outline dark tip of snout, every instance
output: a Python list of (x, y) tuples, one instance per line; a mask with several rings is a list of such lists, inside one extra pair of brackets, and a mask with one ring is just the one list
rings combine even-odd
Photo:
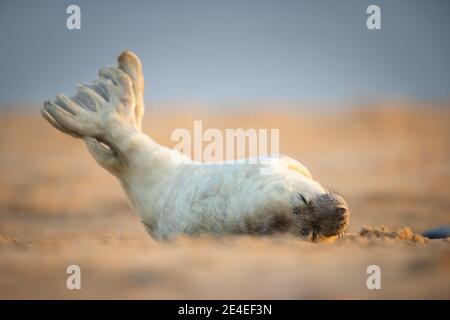
[(347, 204), (344, 198), (338, 194), (328, 193), (317, 196), (314, 200), (314, 211), (315, 223), (320, 226), (320, 234), (322, 235), (329, 236), (336, 235), (346, 230), (349, 224), (350, 212)]
[(338, 216), (342, 218), (348, 211), (348, 209), (343, 207), (340, 207), (336, 209), (336, 212)]

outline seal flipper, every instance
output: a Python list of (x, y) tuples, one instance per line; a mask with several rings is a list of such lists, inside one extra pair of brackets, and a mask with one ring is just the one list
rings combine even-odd
[[(129, 76), (132, 82), (133, 91), (135, 98), (135, 126), (140, 132), (142, 129), (142, 120), (144, 113), (144, 79), (140, 59), (133, 52), (126, 50), (119, 55), (118, 60), (119, 68)], [(94, 138), (85, 138), (85, 142), (89, 152), (102, 167), (114, 174), (120, 169), (120, 163), (116, 154), (106, 145), (98, 141)], [(107, 89), (101, 82), (94, 82), (90, 87), (103, 97), (106, 100), (108, 100)]]
[(144, 100), (144, 78), (141, 63), (139, 57), (130, 51), (126, 50), (119, 55), (118, 60), (119, 68), (122, 70), (131, 78), (133, 86), (133, 91), (134, 93), (136, 106), (135, 107), (135, 121), (136, 127), (140, 132), (142, 129), (142, 121), (144, 114), (145, 109)]
[[(127, 73), (118, 67), (102, 67), (99, 72), (99, 79), (90, 84), (77, 86), (77, 93), (72, 99), (60, 93), (54, 100), (45, 102), (41, 112), (42, 116), (53, 126), (60, 131), (71, 136), (84, 139), (90, 152), (101, 165), (112, 172), (119, 162), (118, 156), (122, 156), (122, 160), (127, 156), (127, 152), (130, 148), (126, 142), (131, 133), (140, 131), (136, 124), (136, 105), (133, 81)], [(142, 73), (136, 78), (142, 80)], [(141, 71), (140, 67), (134, 71)], [(137, 57), (134, 57), (136, 66)]]

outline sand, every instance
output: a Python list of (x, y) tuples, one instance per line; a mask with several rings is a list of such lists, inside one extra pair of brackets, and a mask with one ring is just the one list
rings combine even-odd
[[(448, 239), (432, 240), (420, 236), (421, 232), (450, 222), (450, 112), (443, 109), (388, 106), (377, 110), (337, 111), (328, 114), (318, 113), (272, 112), (220, 114), (182, 113), (172, 114), (147, 112), (143, 130), (164, 145), (173, 146), (169, 134), (176, 128), (192, 129), (194, 120), (203, 120), (203, 128), (280, 128), (281, 152), (299, 159), (309, 168), (317, 180), (336, 189), (347, 198), (352, 212), (349, 234), (343, 239), (330, 243), (312, 244), (284, 234), (269, 237), (227, 236), (178, 237), (166, 243), (157, 243), (150, 238), (131, 209), (117, 181), (94, 162), (81, 141), (60, 134), (41, 119), (36, 108), (28, 112), (2, 112), (0, 123), (0, 299), (42, 298), (74, 299), (87, 298), (140, 299), (210, 299), (227, 298), (302, 299), (319, 298), (330, 299), (427, 298), (450, 298), (450, 243)], [(66, 285), (66, 267), (73, 264), (81, 267), (81, 290), (67, 290)], [(381, 270), (381, 290), (369, 290), (366, 285), (368, 265), (378, 265)]]

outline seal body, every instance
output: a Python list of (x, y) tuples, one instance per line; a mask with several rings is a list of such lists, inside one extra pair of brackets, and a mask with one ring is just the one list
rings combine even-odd
[[(41, 112), (44, 118), (61, 132), (84, 139), (89, 151), (98, 163), (118, 178), (132, 206), (139, 215), (147, 231), (158, 241), (177, 234), (220, 233), (270, 234), (276, 232), (290, 232), (310, 240), (336, 236), (342, 234), (348, 228), (349, 216), (348, 206), (342, 197), (326, 189), (313, 179), (308, 169), (296, 160), (284, 156), (264, 157), (248, 163), (197, 163), (177, 152), (160, 145), (140, 131), (144, 109), (143, 95), (144, 85), (141, 63), (134, 53), (125, 50), (119, 57), (119, 66), (100, 68), (99, 79), (90, 84), (79, 86), (77, 95), (72, 99), (60, 94), (55, 100), (46, 102)], [(270, 174), (262, 173), (269, 168)]]
[(312, 199), (327, 192), (320, 184), (296, 171), (280, 166), (274, 168), (274, 172), (269, 175), (261, 175), (261, 164), (202, 164), (187, 162), (172, 165), (157, 179), (141, 173), (124, 175), (120, 178), (123, 186), (133, 206), (140, 214), (142, 220), (148, 231), (157, 238), (162, 239), (174, 234), (185, 233), (192, 234), (204, 232), (223, 233), (251, 233), (262, 234), (286, 231), (295, 232), (296, 209), (300, 209), (304, 204), (298, 194), (302, 194), (305, 199)]

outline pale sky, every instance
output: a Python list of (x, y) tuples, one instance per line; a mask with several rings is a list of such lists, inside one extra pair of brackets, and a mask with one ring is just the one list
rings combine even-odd
[[(71, 1), (51, 0), (31, 1), (4, 1), (0, 1), (0, 105), (14, 103), (39, 103), (61, 92), (73, 94), (77, 83), (95, 80), (99, 66), (115, 63), (115, 57), (125, 48), (135, 51), (142, 58), (146, 81), (146, 101), (168, 102), (195, 101), (216, 104), (261, 101), (286, 102), (342, 102), (369, 99), (403, 98), (413, 100), (447, 100), (450, 96), (450, 0), (406, 0), (384, 1), (375, 0), (319, 1), (256, 0), (122, 1)], [(381, 6), (381, 30), (370, 31), (366, 27), (366, 9), (370, 3)], [(81, 30), (67, 30), (66, 25), (66, 6), (77, 3), (81, 9)]]

